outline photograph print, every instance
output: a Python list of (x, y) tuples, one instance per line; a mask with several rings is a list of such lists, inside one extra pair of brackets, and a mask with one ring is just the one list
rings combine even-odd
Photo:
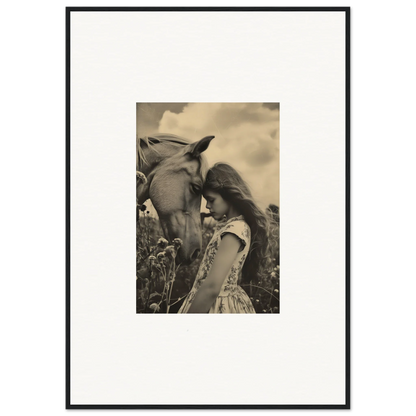
[(137, 103), (136, 170), (136, 313), (280, 313), (279, 198), (279, 103)]

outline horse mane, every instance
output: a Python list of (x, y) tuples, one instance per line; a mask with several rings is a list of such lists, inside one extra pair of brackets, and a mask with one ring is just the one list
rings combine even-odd
[[(156, 133), (151, 136), (137, 137), (136, 140), (136, 154), (138, 169), (139, 171), (145, 165), (150, 165), (146, 158), (144, 154), (143, 147), (146, 146), (152, 151), (160, 154), (154, 146), (156, 144), (171, 144), (178, 145), (178, 147), (183, 147), (191, 143), (188, 139), (173, 134), (163, 133)], [(208, 163), (205, 156), (201, 153), (198, 159), (199, 159), (199, 169), (201, 175), (204, 181), (208, 170)]]

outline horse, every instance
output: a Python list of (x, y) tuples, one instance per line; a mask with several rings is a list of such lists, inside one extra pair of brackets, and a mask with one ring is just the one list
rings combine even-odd
[(156, 134), (136, 139), (136, 171), (144, 174), (145, 180), (136, 179), (137, 201), (139, 205), (150, 199), (157, 212), (165, 238), (171, 241), (175, 238), (180, 238), (183, 242), (177, 258), (178, 262), (185, 265), (192, 263), (198, 256), (202, 247), (202, 235), (200, 211), (202, 188), (208, 168), (207, 160), (203, 154), (215, 136), (207, 136), (198, 141), (191, 143), (187, 139), (171, 134)]

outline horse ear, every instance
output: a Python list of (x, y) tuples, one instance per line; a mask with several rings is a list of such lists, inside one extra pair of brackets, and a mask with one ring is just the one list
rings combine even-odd
[(188, 148), (186, 154), (190, 154), (193, 158), (195, 158), (199, 157), (201, 153), (205, 151), (208, 148), (211, 141), (215, 136), (206, 136), (200, 140), (191, 144), (187, 146)]

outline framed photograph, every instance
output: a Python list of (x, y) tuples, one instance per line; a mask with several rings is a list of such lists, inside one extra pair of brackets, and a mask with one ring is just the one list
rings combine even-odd
[(219, 277), (218, 293), (209, 308), (209, 313), (279, 313), (279, 278), (280, 274), (279, 239), (279, 103), (137, 103), (137, 129), (135, 153), (137, 157), (136, 252), (137, 313), (191, 313), (199, 311), (197, 291), (210, 281), (208, 277), (218, 252), (219, 244), (227, 233), (236, 239), (236, 248), (231, 260), (233, 264), (225, 267), (224, 273), (216, 272)]
[(350, 172), (350, 11), (348, 7), (276, 8), (257, 7), (155, 8), (147, 7), (67, 7), (66, 12), (67, 180), (66, 409), (129, 408), (237, 408), (350, 409)]

